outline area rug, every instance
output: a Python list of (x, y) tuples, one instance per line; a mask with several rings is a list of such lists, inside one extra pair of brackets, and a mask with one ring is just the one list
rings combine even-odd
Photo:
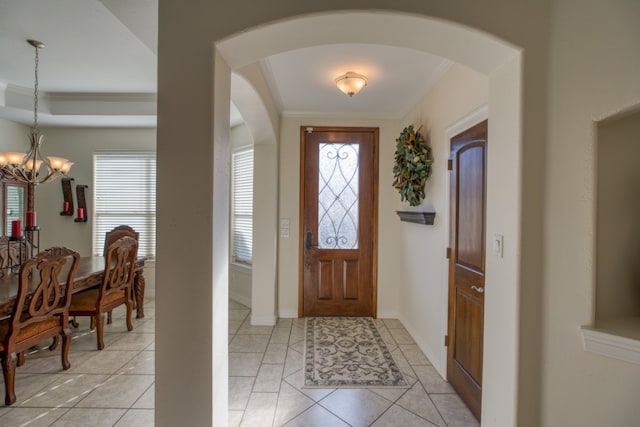
[(304, 366), (304, 388), (349, 388), (394, 387), (407, 388), (408, 384), (378, 331), (372, 318), (364, 317), (315, 317), (306, 319), (306, 332)]

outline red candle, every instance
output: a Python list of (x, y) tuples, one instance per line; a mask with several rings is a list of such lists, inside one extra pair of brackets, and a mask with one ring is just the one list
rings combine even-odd
[(68, 212), (70, 207), (68, 201), (64, 201), (63, 206), (63, 212)]
[(26, 214), (26, 226), (29, 227), (35, 227), (36, 225), (36, 213), (33, 211), (27, 211)]
[(79, 219), (84, 219), (84, 208), (80, 207), (79, 207), (77, 211), (77, 215)]
[(13, 220), (12, 223), (12, 237), (16, 238), (18, 237), (22, 237), (22, 221), (20, 220)]

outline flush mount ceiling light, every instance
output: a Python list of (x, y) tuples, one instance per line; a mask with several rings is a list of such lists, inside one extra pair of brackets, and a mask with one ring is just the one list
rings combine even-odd
[(361, 89), (367, 85), (367, 79), (365, 76), (352, 72), (348, 72), (343, 75), (339, 76), (335, 81), (336, 86), (344, 93), (352, 97), (353, 95), (358, 93)]

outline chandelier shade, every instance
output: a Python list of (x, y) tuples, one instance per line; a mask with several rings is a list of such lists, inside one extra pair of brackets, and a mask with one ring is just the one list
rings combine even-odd
[(339, 90), (351, 97), (355, 94), (359, 93), (361, 89), (367, 85), (367, 79), (365, 76), (352, 72), (348, 72), (335, 79), (335, 83)]
[[(33, 126), (29, 134), (30, 146), (28, 153), (14, 152), (0, 152), (0, 167), (3, 173), (17, 180), (34, 186), (39, 184), (48, 182), (53, 180), (68, 173), (73, 163), (64, 158), (52, 156), (44, 157), (41, 152), (41, 147), (44, 137), (40, 132), (38, 124), (38, 79), (39, 49), (44, 48), (44, 43), (34, 40), (27, 40), (28, 43), (35, 48), (35, 72), (34, 95), (34, 117)], [(40, 168), (44, 165), (45, 171), (40, 172)]]

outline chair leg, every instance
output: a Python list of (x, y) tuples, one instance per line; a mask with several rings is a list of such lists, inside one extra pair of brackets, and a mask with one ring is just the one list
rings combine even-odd
[(96, 321), (95, 316), (91, 316), (90, 319), (90, 330), (92, 330), (96, 328)]
[(49, 346), (49, 350), (52, 351), (56, 349), (60, 341), (60, 337), (57, 335), (53, 337), (53, 341), (51, 345)]
[(112, 311), (110, 311), (112, 310), (108, 311), (107, 318), (107, 324), (112, 324)]
[[(61, 359), (63, 370), (68, 370), (70, 367), (70, 363), (68, 357), (70, 347), (71, 337), (71, 332), (69, 328), (64, 328), (61, 334), (62, 336), (62, 340)], [(58, 338), (58, 336), (55, 337)]]
[(96, 327), (97, 331), (96, 336), (97, 334), (97, 346), (98, 350), (102, 350), (104, 347), (103, 332), (104, 334), (104, 319), (102, 313), (100, 313), (95, 316)]
[(79, 324), (77, 321), (76, 316), (72, 316), (74, 317), (70, 320), (71, 325), (75, 328), (78, 328)]
[(25, 361), (25, 352), (23, 351), (21, 352), (19, 352), (17, 356), (17, 366), (19, 367), (24, 365)]
[(133, 330), (132, 317), (132, 305), (130, 301), (126, 301), (128, 302), (125, 302), (126, 308), (126, 319), (127, 327), (128, 331), (129, 331)]
[(2, 365), (5, 387), (5, 403), (7, 406), (12, 404), (16, 402), (15, 387), (15, 372), (17, 361), (17, 356), (15, 353), (5, 354), (6, 355), (2, 359)]

